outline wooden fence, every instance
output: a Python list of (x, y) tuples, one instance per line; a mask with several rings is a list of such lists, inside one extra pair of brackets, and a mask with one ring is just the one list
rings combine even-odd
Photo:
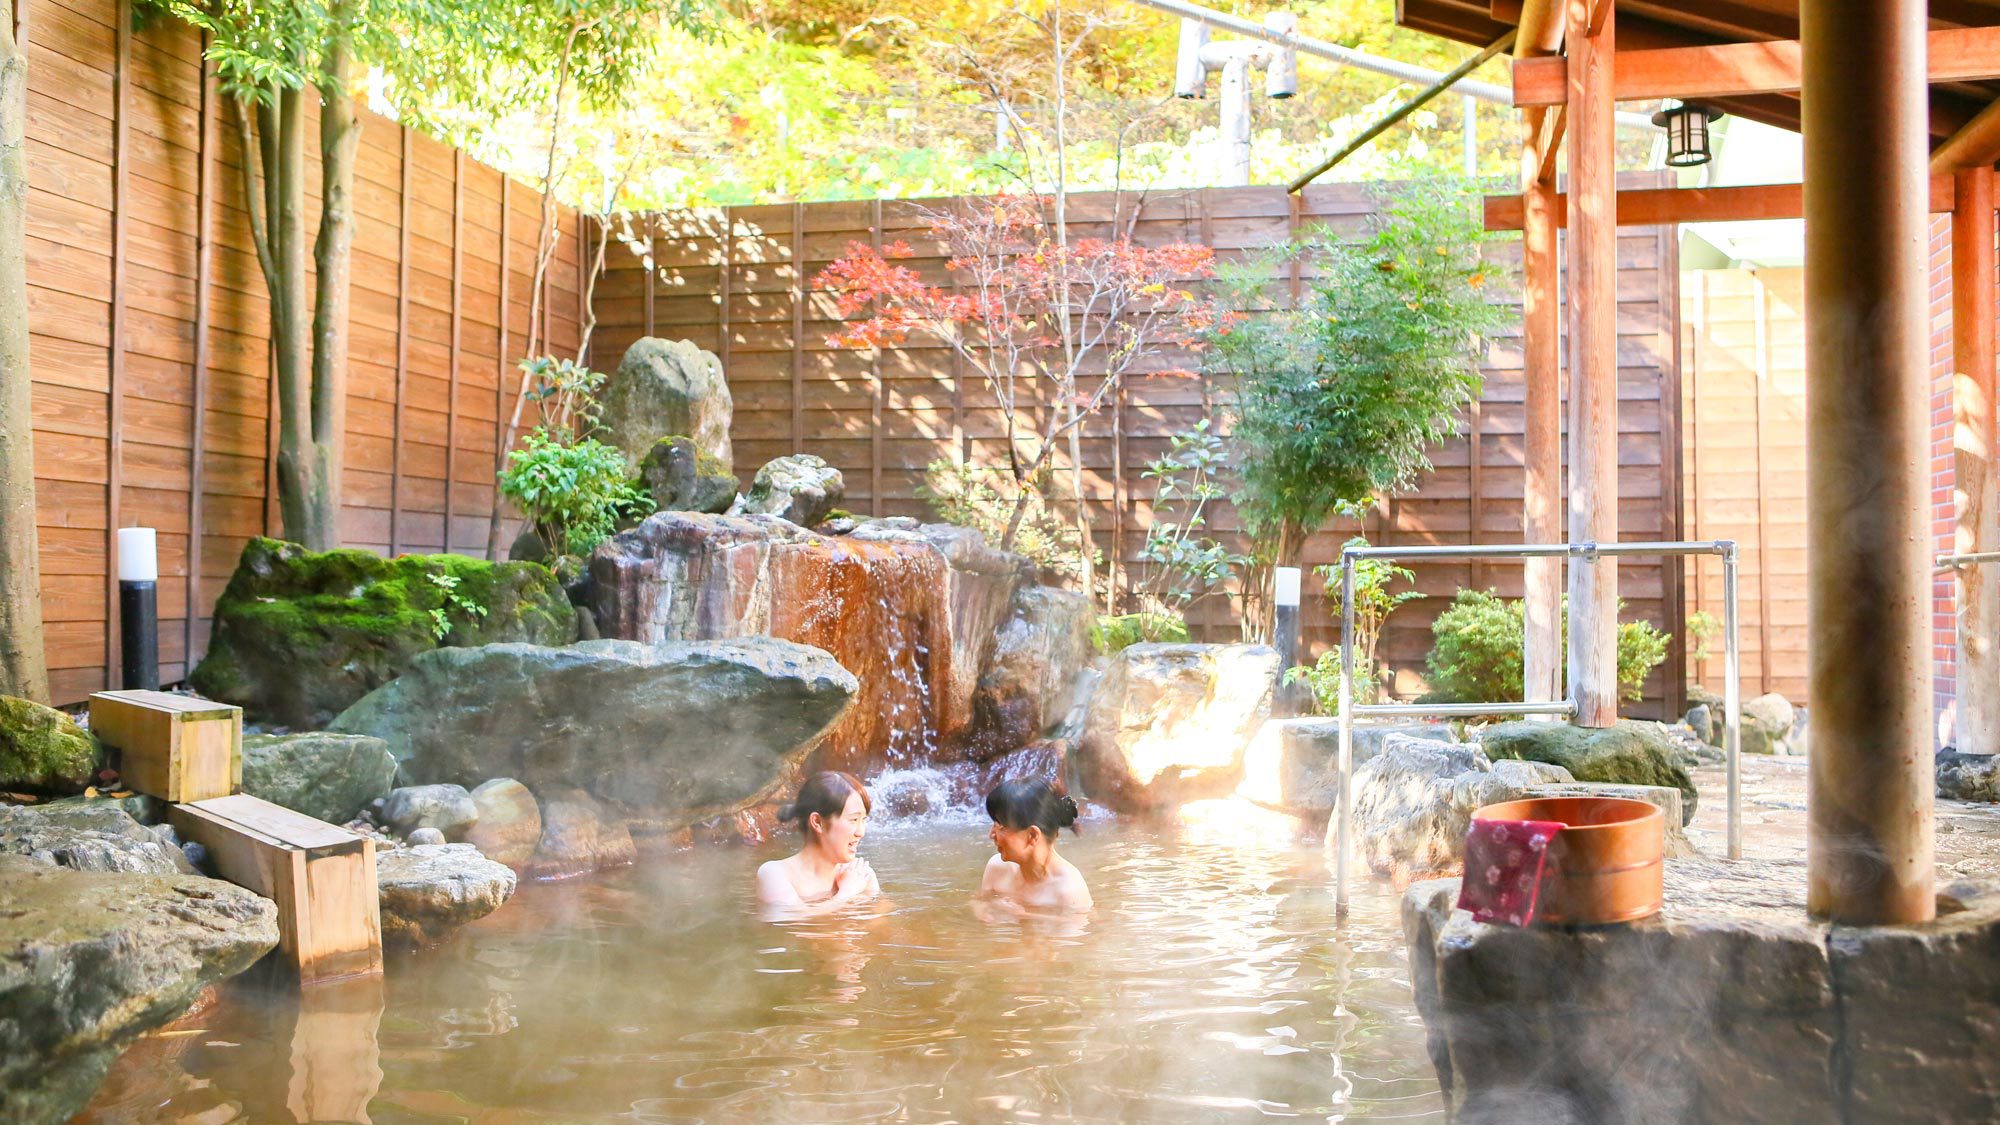
[[(1805, 380), (1802, 269), (1691, 271), (1683, 282), (1684, 364), (1683, 389), (1685, 489), (1689, 534), (1695, 538), (1729, 538), (1739, 543), (1740, 656), (1744, 698), (1774, 690), (1797, 702), (1805, 700), (1806, 664)], [(1690, 563), (1688, 607), (1722, 618), (1722, 567), (1719, 559), (1701, 558)], [(1706, 661), (1696, 661), (1689, 675), (1719, 693), (1722, 686), (1722, 644), (1718, 635)]]
[[(617, 221), (617, 240), (598, 288), (594, 365), (611, 368), (626, 345), (643, 335), (689, 339), (721, 356), (737, 407), (732, 434), (738, 473), (746, 479), (765, 459), (792, 452), (815, 452), (843, 470), (849, 509), (882, 515), (929, 516), (916, 491), (925, 465), (941, 457), (991, 464), (1001, 451), (1001, 427), (989, 393), (942, 348), (912, 344), (877, 354), (827, 344), (840, 319), (829, 295), (814, 290), (812, 278), (851, 245), (908, 241), (917, 251), (909, 263), (930, 278), (946, 278), (942, 250), (927, 238), (925, 213), (952, 200), (773, 205), (643, 215)], [(1628, 540), (1680, 537), (1677, 244), (1670, 229), (1631, 229), (1620, 240), (1620, 523)], [(1517, 326), (1496, 340), (1487, 359), (1485, 393), (1464, 419), (1463, 435), (1432, 453), (1436, 468), (1409, 494), (1390, 497), (1365, 530), (1379, 544), (1520, 540), (1523, 434), (1521, 359)], [(1151, 516), (1152, 484), (1140, 475), (1173, 435), (1214, 412), (1222, 388), (1206, 378), (1186, 379), (1141, 372), (1087, 430), (1081, 450), (1094, 529), (1122, 589), (1141, 576), (1137, 559)], [(1228, 259), (1264, 249), (1315, 223), (1352, 230), (1375, 209), (1369, 192), (1355, 185), (1310, 186), (1300, 198), (1266, 187), (1154, 193), (1134, 213), (1128, 196), (1117, 216), (1141, 243), (1200, 241)], [(1382, 647), (1402, 691), (1418, 691), (1431, 620), (1461, 586), (1492, 587), (1513, 598), (1522, 594), (1518, 563), (1417, 567), (1425, 598), (1394, 616)], [(1645, 713), (1680, 707), (1681, 566), (1634, 558), (1619, 567), (1627, 617), (1647, 619), (1676, 632), (1676, 657), (1648, 684)], [(1323, 592), (1309, 580), (1303, 609), (1306, 639), (1317, 650), (1338, 637)], [(1094, 194), (1071, 201), (1077, 236), (1112, 233), (1113, 198)], [(1198, 632), (1217, 639), (1235, 635), (1234, 608), (1212, 600), (1196, 614)], [(1307, 564), (1330, 562), (1356, 526), (1335, 526), (1312, 538)], [(1518, 241), (1499, 241), (1490, 252), (1509, 267), (1518, 262)], [(1235, 516), (1225, 508), (1211, 526), (1233, 534)], [(1187, 364), (1187, 356), (1168, 354), (1156, 361), (1161, 368)], [(1518, 306), (1518, 297), (1497, 286), (1493, 299)]]
[[(208, 612), (249, 536), (277, 529), (265, 290), (245, 226), (237, 135), (189, 27), (162, 20), (136, 31), (124, 0), (21, 0), (16, 6), (28, 57), (28, 257), (38, 515), (49, 661), (55, 698), (68, 703), (104, 686), (117, 658), (112, 528), (145, 524), (159, 529), (162, 675), (173, 681), (206, 648)], [(365, 114), (357, 178), (343, 535), (348, 544), (383, 551), (484, 550), (498, 431), (512, 405), (514, 367), (527, 337), (539, 203), (536, 193), (422, 135)], [(552, 348), (575, 351), (581, 322), (577, 215), (565, 208), (542, 314)], [(309, 182), (317, 186), (317, 143), (307, 140)], [(305, 221), (317, 224), (316, 189)]]

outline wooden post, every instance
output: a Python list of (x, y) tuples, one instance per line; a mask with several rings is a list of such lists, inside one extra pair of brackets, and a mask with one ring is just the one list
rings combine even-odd
[[(1617, 346), (1616, 309), (1617, 259), (1615, 105), (1612, 97), (1615, 18), (1610, 0), (1568, 0), (1569, 171), (1571, 204), (1569, 249), (1570, 441), (1569, 537), (1571, 542), (1614, 542), (1618, 539)], [(1568, 665), (1569, 697), (1576, 707), (1574, 722), (1584, 727), (1608, 727), (1617, 721), (1617, 559), (1569, 561)]]
[[(191, 673), (197, 662), (197, 622), (203, 614), (202, 581), (206, 443), (205, 424), (209, 395), (211, 288), (213, 265), (213, 211), (219, 144), (216, 118), (219, 104), (219, 77), (204, 55), (202, 63), (202, 90), (200, 104), (200, 135), (198, 152), (194, 332), (192, 367), (192, 417), (190, 431), (190, 473), (186, 591), (186, 608), (184, 620), (184, 673)], [(204, 52), (210, 43), (207, 32), (202, 35)]]
[[(449, 353), (446, 412), (446, 452), (443, 509), (443, 525), (440, 550), (444, 553), (452, 553), (458, 443), (458, 402), (462, 333), (464, 172), (465, 158), (463, 150), (453, 150), (452, 224), (452, 247), (450, 259), (450, 276)], [(583, 254), (580, 242), (578, 254)]]
[(790, 265), (792, 276), (790, 443), (791, 453), (796, 454), (804, 452), (804, 383), (803, 362), (804, 304), (806, 289), (803, 260), (805, 211), (803, 203), (794, 203), (792, 209), (792, 224), (790, 250)]
[(1926, 6), (1923, 0), (1801, 0), (1807, 360), (1809, 704), (1814, 721), (1808, 795), (1808, 908), (1816, 916), (1853, 924), (1919, 923), (1934, 919), (1931, 585), (1927, 167)]
[[(1563, 540), (1562, 496), (1561, 380), (1558, 230), (1553, 214), (1555, 191), (1553, 177), (1541, 178), (1541, 168), (1549, 166), (1540, 145), (1555, 138), (1544, 132), (1537, 112), (1524, 115), (1522, 161), (1524, 213), (1523, 250), (1524, 541), (1533, 544)], [(1547, 702), (1562, 699), (1562, 559), (1532, 558), (1524, 561), (1524, 701)]]
[[(1996, 523), (1992, 451), (1996, 434), (1994, 313), (1996, 305), (1994, 172), (1990, 164), (1956, 172), (1955, 207), (1952, 218), (1954, 388), (1955, 553), (1989, 552), (2000, 548), (2000, 529)], [(2000, 564), (1989, 563), (1956, 571), (1957, 699), (1956, 748), (1963, 753), (2000, 754), (2000, 614)]]
[(118, 570), (117, 529), (123, 525), (123, 495), (124, 377), (127, 336), (126, 317), (130, 150), (129, 74), (130, 68), (131, 9), (129, 0), (120, 0), (115, 6), (114, 136), (112, 182), (110, 303), (107, 384), (107, 510), (105, 563), (106, 619), (104, 684), (111, 688), (126, 688), (119, 675), (121, 627)]
[(410, 271), (411, 267), (411, 221), (413, 146), (413, 133), (408, 125), (399, 126), (400, 156), (397, 285), (397, 329), (395, 359), (395, 388), (392, 412), (391, 473), (391, 502), (389, 528), (389, 553), (392, 558), (403, 553), (402, 489), (405, 445), (404, 420), (408, 381)]

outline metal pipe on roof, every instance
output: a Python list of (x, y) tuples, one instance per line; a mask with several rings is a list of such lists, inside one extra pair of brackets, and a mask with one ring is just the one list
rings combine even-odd
[[(1268, 41), (1360, 69), (1427, 86), (1444, 77), (1443, 73), (1416, 65), (1379, 57), (1294, 32), (1289, 33), (1268, 28), (1257, 22), (1210, 9), (1184, 0), (1136, 0), (1149, 7), (1243, 35)], [(1456, 87), (1459, 92), (1502, 105), (1512, 105), (1512, 90), (1491, 83), (1464, 81)]]
[[(1244, 35), (1291, 47), (1301, 52), (1419, 85), (1432, 86), (1445, 77), (1445, 72), (1372, 55), (1294, 32), (1275, 30), (1257, 22), (1214, 10), (1185, 0), (1135, 0), (1140, 3), (1158, 10)], [(1452, 87), (1457, 92), (1500, 105), (1513, 106), (1511, 89), (1490, 83), (1462, 79)], [(1620, 113), (1617, 120), (1621, 127), (1658, 131), (1646, 114)]]

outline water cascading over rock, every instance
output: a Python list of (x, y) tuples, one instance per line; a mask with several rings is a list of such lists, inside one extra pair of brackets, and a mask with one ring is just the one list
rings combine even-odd
[(666, 511), (605, 542), (592, 558), (593, 609), (603, 635), (653, 643), (766, 634), (823, 649), (857, 677), (861, 686), (854, 707), (828, 730), (811, 764), (868, 775), (885, 768), (933, 763), (952, 754), (971, 718), (971, 688), (1013, 589), (1012, 568), (999, 578), (986, 555), (962, 548), (963, 566), (913, 527), (909, 534), (827, 537), (770, 516), (733, 517)]

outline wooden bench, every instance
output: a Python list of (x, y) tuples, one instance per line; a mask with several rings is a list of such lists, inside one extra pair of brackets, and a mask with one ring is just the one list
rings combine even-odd
[(241, 708), (159, 691), (133, 690), (95, 693), (90, 698), (90, 725), (98, 740), (120, 751), (119, 771), (125, 786), (172, 803), (199, 801), (235, 793), (241, 786)]
[(170, 807), (170, 821), (183, 838), (205, 846), (217, 871), (225, 878), (277, 903), (281, 954), (295, 968), (304, 982), (382, 971), (381, 933), (373, 840), (249, 795), (232, 795)]

